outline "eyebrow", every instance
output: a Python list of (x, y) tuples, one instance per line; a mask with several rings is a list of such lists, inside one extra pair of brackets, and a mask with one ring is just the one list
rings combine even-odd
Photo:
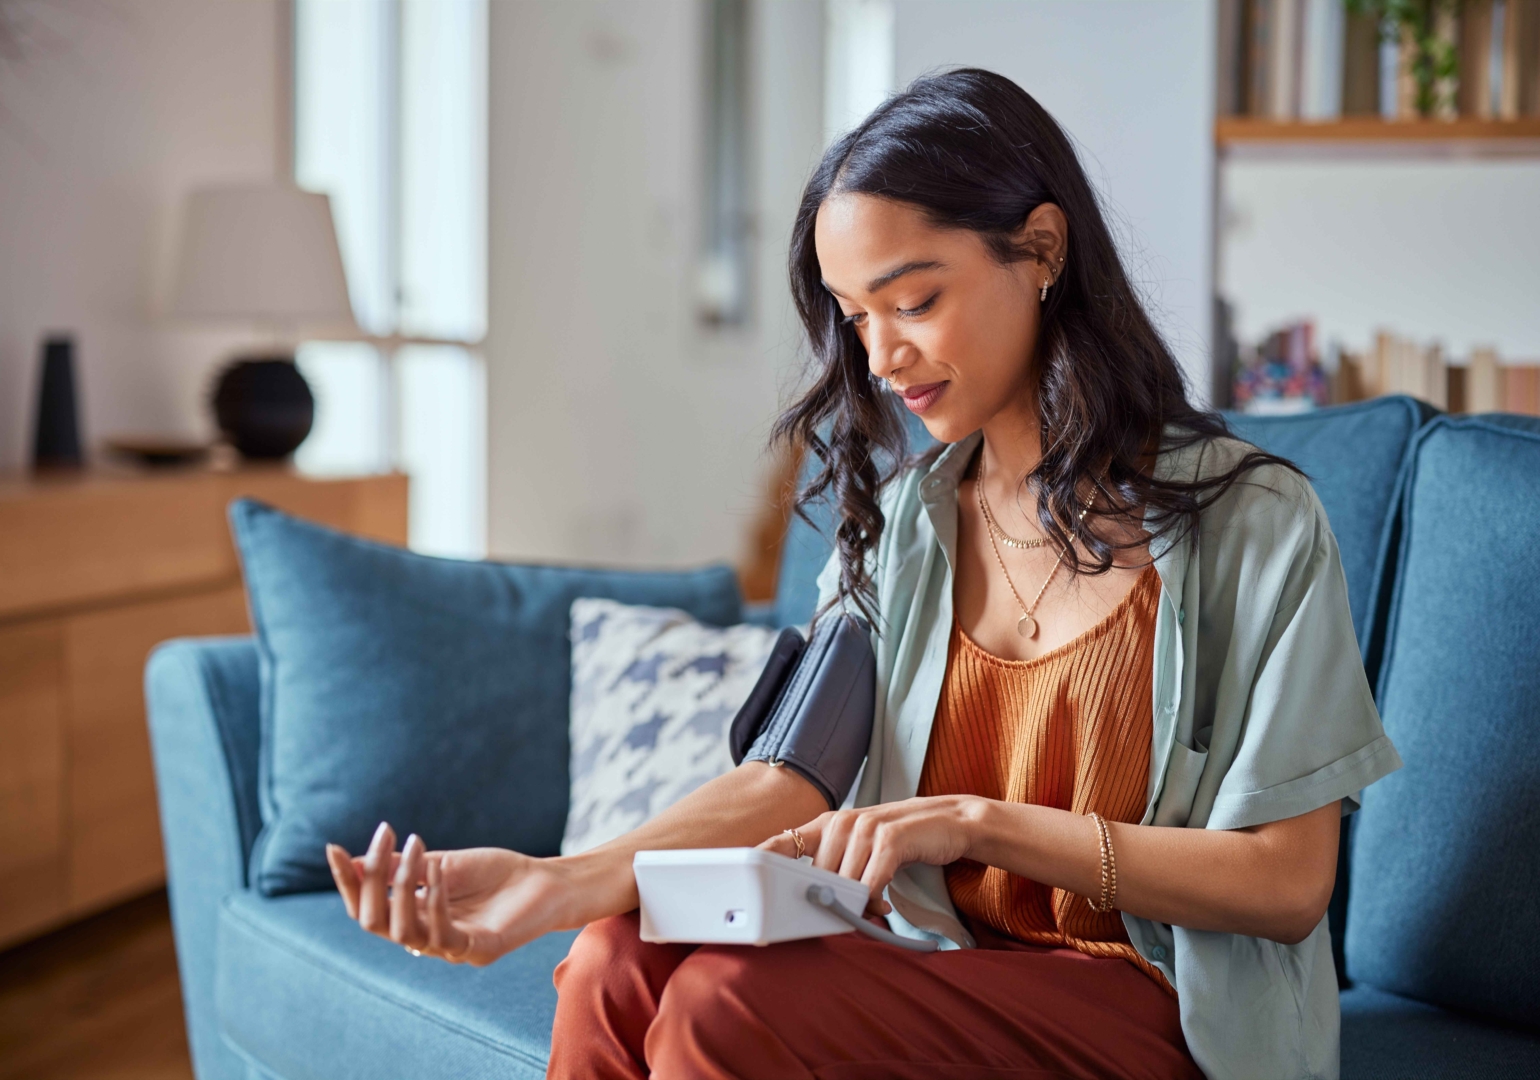
[[(866, 286), (866, 291), (870, 293), (877, 291), (899, 278), (911, 273), (919, 271), (944, 268), (946, 264), (935, 260), (918, 260), (906, 263), (892, 269), (871, 280)], [(835, 296), (842, 296), (825, 281), (821, 281), (825, 288)]]

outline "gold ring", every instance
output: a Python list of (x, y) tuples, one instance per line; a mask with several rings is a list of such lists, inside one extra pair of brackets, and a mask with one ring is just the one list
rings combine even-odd
[(404, 946), (407, 952), (414, 957), (420, 957), (423, 953), (419, 950), (409, 946)]
[(805, 851), (805, 842), (799, 831), (795, 828), (791, 828), (783, 831), (792, 838), (796, 849), (796, 858), (802, 858)]

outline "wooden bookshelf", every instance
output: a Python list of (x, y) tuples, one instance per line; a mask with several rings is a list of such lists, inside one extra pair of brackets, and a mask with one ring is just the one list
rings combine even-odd
[(1476, 119), (1387, 121), (1376, 117), (1352, 117), (1328, 121), (1283, 121), (1252, 117), (1222, 117), (1215, 121), (1215, 142), (1220, 155), (1430, 156), (1471, 157), (1540, 157), (1540, 117), (1505, 120)]

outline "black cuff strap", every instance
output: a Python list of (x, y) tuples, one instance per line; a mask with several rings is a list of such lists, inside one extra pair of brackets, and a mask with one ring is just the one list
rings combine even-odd
[(796, 630), (784, 629), (758, 682), (730, 727), (730, 748), (735, 762), (762, 761), (790, 767), (816, 786), (832, 810), (842, 804), (854, 783), (867, 754), (874, 718), (875, 696), (875, 659), (866, 622), (842, 613), (819, 621), (805, 646)]

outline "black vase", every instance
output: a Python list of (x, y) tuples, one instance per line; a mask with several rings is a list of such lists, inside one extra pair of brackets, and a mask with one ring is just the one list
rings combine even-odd
[(308, 436), (314, 420), (314, 398), (308, 385), (289, 356), (238, 359), (220, 374), (212, 400), (217, 426), (243, 457), (255, 459), (281, 459), (291, 454)]
[(82, 465), (77, 406), (73, 368), (73, 339), (67, 336), (50, 336), (44, 344), (33, 457), (34, 467), (41, 469), (73, 468)]

